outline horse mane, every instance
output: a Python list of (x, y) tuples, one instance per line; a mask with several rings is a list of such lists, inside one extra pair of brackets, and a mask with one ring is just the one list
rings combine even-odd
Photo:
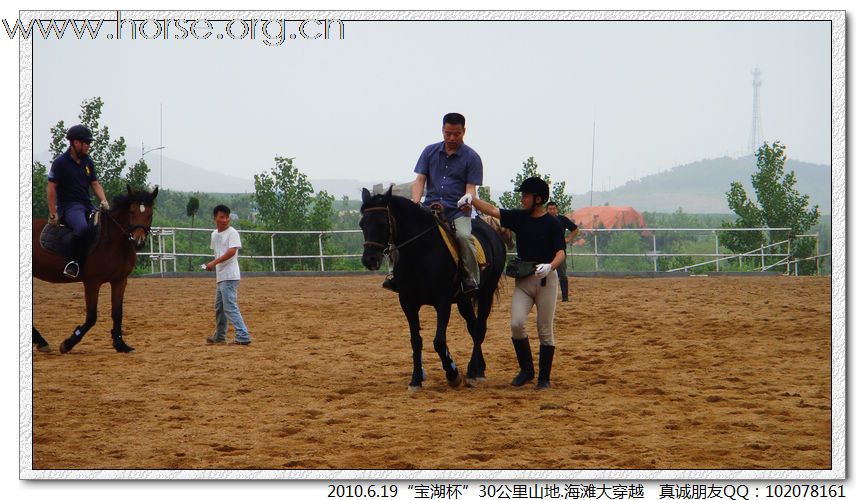
[(133, 202), (142, 204), (146, 206), (153, 206), (154, 202), (152, 194), (145, 190), (143, 191), (133, 191), (131, 195), (127, 194), (122, 194), (115, 196), (112, 200), (111, 211), (128, 209)]
[(397, 195), (390, 195), (389, 197), (385, 194), (378, 194), (373, 196), (366, 202), (361, 205), (361, 212), (368, 208), (375, 207), (391, 206), (401, 212), (425, 215), (432, 219), (432, 215), (429, 210), (418, 205), (408, 198)]

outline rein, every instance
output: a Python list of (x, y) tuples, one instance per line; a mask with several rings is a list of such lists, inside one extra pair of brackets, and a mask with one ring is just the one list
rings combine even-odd
[(370, 246), (382, 248), (385, 255), (389, 255), (412, 242), (416, 240), (437, 227), (437, 223), (396, 246), (396, 225), (395, 220), (390, 211), (390, 205), (383, 207), (371, 207), (362, 211), (363, 215), (369, 212), (380, 211), (387, 212), (389, 238), (387, 245), (373, 241), (364, 241), (363, 246)]

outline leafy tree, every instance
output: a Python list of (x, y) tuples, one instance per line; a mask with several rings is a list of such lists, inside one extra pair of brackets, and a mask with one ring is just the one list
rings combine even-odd
[[(194, 223), (196, 214), (199, 210), (200, 202), (198, 198), (194, 196), (190, 196), (186, 206), (186, 215), (191, 218), (191, 227), (195, 228)], [(188, 262), (188, 270), (192, 272), (192, 261), (191, 256), (187, 258)], [(190, 232), (190, 248), (192, 244), (192, 237), (194, 232)]]
[[(510, 181), (514, 184), (514, 189), (518, 188), (525, 179), (531, 177), (540, 177), (551, 186), (551, 194), (550, 198), (558, 204), (560, 213), (570, 212), (572, 197), (565, 194), (565, 181), (553, 183), (549, 175), (540, 173), (539, 168), (533, 157), (529, 157), (523, 164), (523, 169)], [(499, 199), (501, 206), (507, 209), (516, 209), (521, 208), (520, 197), (519, 193), (513, 192), (505, 192)]]
[[(125, 140), (122, 136), (112, 142), (108, 126), (100, 126), (100, 120), (104, 103), (99, 96), (82, 101), (79, 117), (80, 123), (90, 128), (94, 135), (89, 154), (96, 167), (98, 176), (108, 199), (126, 192), (126, 183), (133, 184), (141, 188), (146, 188), (146, 179), (149, 169), (143, 161), (138, 162), (124, 177), (126, 162), (125, 158), (126, 146)], [(67, 149), (68, 145), (65, 135), (68, 127), (62, 120), (50, 129), (51, 137), (49, 149), (53, 157), (57, 157)]]
[[(795, 242), (795, 235), (803, 234), (816, 224), (819, 219), (819, 211), (817, 205), (808, 210), (809, 196), (800, 194), (795, 188), (796, 180), (794, 172), (784, 173), (784, 165), (787, 158), (785, 152), (786, 146), (775, 141), (771, 146), (766, 142), (755, 154), (757, 161), (757, 170), (751, 177), (752, 183), (756, 196), (756, 202), (749, 199), (741, 183), (733, 182), (727, 194), (728, 206), (738, 216), (734, 223), (722, 222), (722, 228), (761, 228), (790, 227), (790, 231), (769, 231), (768, 243), (775, 243), (789, 239), (796, 255), (800, 253), (807, 256), (813, 243)], [(766, 236), (761, 232), (726, 231), (721, 233), (720, 240), (723, 245), (735, 252), (748, 252), (766, 243)]]
[(194, 229), (194, 220), (196, 215), (199, 210), (200, 206), (200, 200), (194, 196), (190, 196), (186, 206), (186, 215), (191, 218), (191, 224)]
[(150, 190), (150, 186), (147, 182), (147, 178), (150, 171), (149, 167), (144, 159), (142, 158), (130, 168), (125, 177), (126, 183), (136, 190)]
[[(268, 172), (254, 175), (255, 192), (254, 200), (259, 209), (259, 219), (268, 229), (283, 230), (328, 230), (332, 223), (334, 197), (323, 190), (313, 197), (313, 188), (306, 175), (293, 165), (293, 159), (278, 156), (275, 160), (276, 165)], [(282, 255), (308, 255), (318, 252), (318, 235), (313, 235), (279, 237), (275, 242), (277, 252)]]
[(33, 162), (32, 167), (32, 197), (31, 201), (32, 211), (32, 217), (48, 217), (47, 196), (47, 170), (45, 165), (39, 162)]
[(491, 190), (489, 186), (478, 186), (477, 190), (479, 198), (481, 199), (495, 206), (497, 204), (492, 200), (491, 195)]

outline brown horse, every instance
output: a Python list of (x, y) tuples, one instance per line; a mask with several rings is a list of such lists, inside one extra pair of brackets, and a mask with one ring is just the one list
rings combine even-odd
[[(103, 283), (111, 283), (111, 314), (113, 322), (111, 333), (114, 347), (117, 352), (129, 353), (134, 350), (122, 338), (122, 317), (123, 299), (128, 277), (136, 264), (136, 251), (144, 245), (152, 223), (154, 201), (158, 193), (158, 187), (151, 191), (134, 191), (127, 185), (127, 194), (114, 197), (112, 209), (102, 213), (98, 239), (88, 256), (78, 277), (72, 280), (62, 274), (69, 257), (45, 250), (40, 243), (40, 235), (48, 221), (44, 219), (35, 219), (33, 225), (33, 277), (53, 283), (83, 282), (85, 291), (86, 317), (84, 324), (76, 327), (71, 336), (61, 342), (60, 351), (65, 353), (70, 351), (96, 322), (99, 289)], [(33, 341), (41, 351), (49, 350), (48, 345), (34, 326), (33, 331)]]

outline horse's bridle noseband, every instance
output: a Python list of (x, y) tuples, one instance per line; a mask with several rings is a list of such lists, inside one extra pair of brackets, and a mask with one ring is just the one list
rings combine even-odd
[(366, 214), (370, 212), (383, 211), (387, 213), (388, 227), (388, 231), (389, 235), (387, 244), (386, 245), (379, 242), (365, 240), (363, 244), (364, 247), (373, 247), (382, 248), (385, 255), (389, 254), (398, 247), (395, 246), (396, 234), (396, 225), (388, 205), (383, 207), (370, 207), (362, 211), (362, 214)]
[(131, 225), (127, 228), (124, 228), (107, 210), (105, 213), (111, 221), (123, 231), (127, 234), (128, 239), (130, 242), (134, 242), (134, 238), (133, 234), (136, 229), (141, 229), (145, 232), (144, 236), (147, 237), (151, 232), (151, 227), (140, 224)]
[(396, 230), (396, 222), (390, 210), (390, 205), (380, 207), (370, 207), (362, 210), (362, 214), (375, 211), (382, 211), (387, 212), (388, 225), (389, 229), (389, 236), (387, 245), (373, 241), (364, 241), (363, 247), (373, 247), (382, 248), (385, 255), (389, 255), (397, 251), (401, 248), (416, 240), (437, 227), (437, 223), (433, 223), (430, 227), (422, 231), (416, 235), (397, 245), (396, 242), (397, 237)]

